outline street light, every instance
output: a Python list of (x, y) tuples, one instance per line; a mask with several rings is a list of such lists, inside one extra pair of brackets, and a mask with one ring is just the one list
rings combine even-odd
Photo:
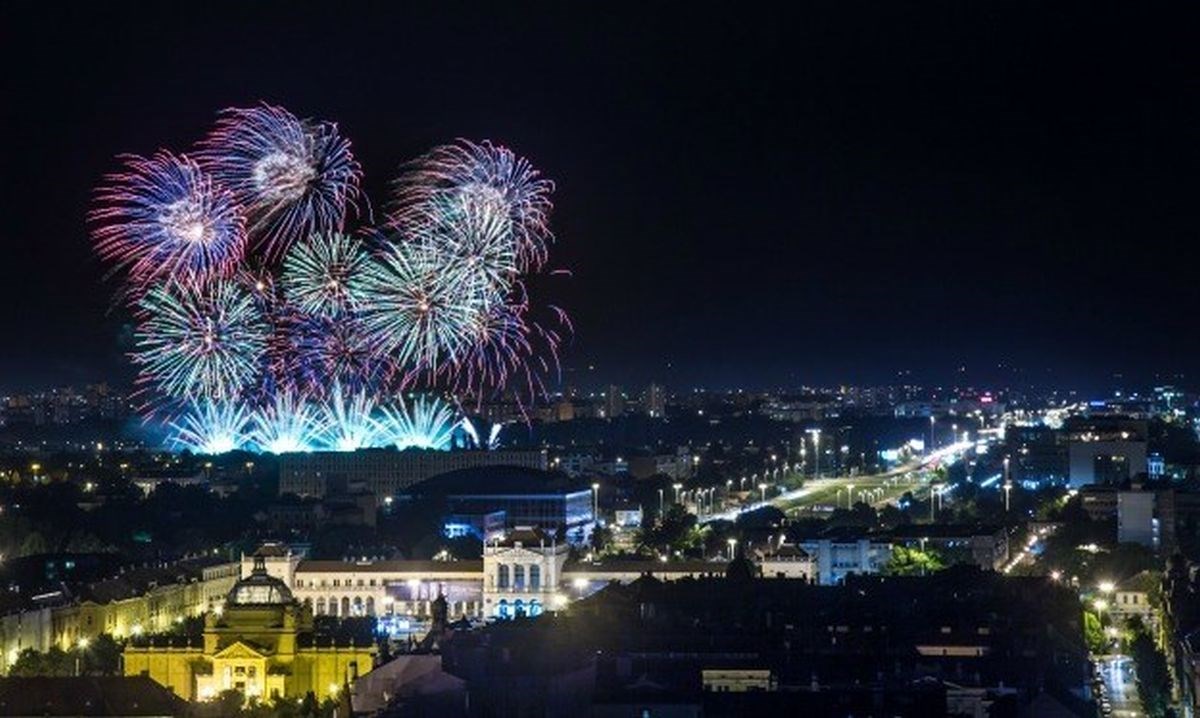
[(737, 542), (737, 538), (730, 538), (726, 540), (729, 547), (729, 557), (730, 561), (734, 560), (735, 556), (735, 549)]
[(1115, 586), (1113, 582), (1109, 581), (1102, 581), (1099, 585), (1099, 590), (1103, 593), (1107, 594), (1111, 593), (1115, 590)]
[(819, 445), (821, 430), (819, 429), (809, 429), (808, 432), (812, 435), (813, 439), (815, 463), (814, 466), (814, 478), (819, 478), (820, 476), (819, 472), (820, 456)]
[(765, 492), (768, 485), (765, 483), (759, 483), (759, 487), (761, 494), (761, 499), (764, 504), (765, 502)]
[(680, 490), (682, 487), (682, 483), (674, 483), (673, 487), (675, 491), (675, 502), (676, 504), (680, 503)]
[(593, 522), (599, 522), (598, 499), (598, 492), (600, 487), (600, 483), (592, 483), (593, 497)]
[(1009, 473), (1010, 459), (1007, 455), (1003, 460), (1005, 480), (1003, 486), (1005, 493), (1005, 510), (1007, 513), (1010, 509), (1010, 497), (1012, 486)]
[(853, 503), (853, 493), (854, 487), (851, 483), (847, 485), (848, 490), (847, 499), (847, 508), (851, 510)]

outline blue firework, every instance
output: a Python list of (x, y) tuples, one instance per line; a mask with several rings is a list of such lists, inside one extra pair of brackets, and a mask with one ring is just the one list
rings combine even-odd
[(339, 231), (343, 228), (349, 209), (356, 208), (360, 193), (361, 168), (351, 151), (350, 142), (339, 134), (336, 124), (300, 119), (282, 107), (263, 104), (253, 108), (230, 108), (222, 113), (214, 129), (202, 143), (198, 158), (202, 166), (220, 183), (231, 190), (246, 212), (250, 238), (270, 257), (280, 257), (293, 242), (316, 233)]
[(241, 210), (231, 193), (219, 187), (189, 158), (161, 150), (152, 157), (126, 156), (124, 171), (108, 175), (96, 196), (96, 205), (90, 214), (96, 249), (100, 256), (127, 271), (138, 296), (150, 282), (169, 277), (182, 281), (200, 281), (229, 272), (243, 257), (246, 239)]

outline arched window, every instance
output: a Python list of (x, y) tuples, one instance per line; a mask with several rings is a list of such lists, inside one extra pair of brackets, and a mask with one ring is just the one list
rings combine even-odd
[(350, 601), (349, 597), (342, 597), (341, 602), (341, 606), (340, 615), (344, 617), (350, 615)]
[(356, 616), (360, 616), (364, 615), (364, 610), (363, 601), (361, 597), (355, 597), (353, 600), (353, 611), (352, 615)]
[(498, 568), (498, 588), (503, 589), (509, 588), (509, 567), (502, 563)]
[(541, 586), (540, 575), (540, 566), (536, 564), (531, 564), (529, 567), (529, 581), (530, 589), (536, 591), (540, 590)]
[(366, 615), (371, 616), (375, 616), (375, 603), (373, 597), (368, 597), (366, 600)]
[(513, 582), (515, 590), (523, 590), (525, 586), (525, 577), (524, 566), (517, 563), (514, 567)]
[(318, 615), (324, 615), (326, 610), (326, 602), (324, 597), (317, 598), (315, 612)]
[(524, 602), (520, 599), (517, 599), (514, 603), (514, 617), (525, 617), (526, 614)]
[(509, 608), (507, 600), (501, 599), (498, 604), (497, 609), (497, 614), (498, 618), (505, 619), (509, 618)]

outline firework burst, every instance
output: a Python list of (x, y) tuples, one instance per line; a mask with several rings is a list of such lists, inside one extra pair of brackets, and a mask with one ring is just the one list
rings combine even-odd
[(196, 284), (173, 281), (152, 287), (138, 304), (142, 320), (135, 333), (136, 348), (132, 355), (134, 363), (140, 366), (140, 380), (150, 383), (167, 396), (176, 399), (205, 399), (224, 402), (237, 398), (256, 381), (261, 368), (260, 360), (267, 346), (268, 328), (255, 297), (233, 280), (216, 279)]
[(340, 135), (335, 124), (301, 120), (283, 108), (264, 104), (254, 108), (231, 108), (223, 112), (211, 134), (202, 142), (198, 159), (217, 181), (230, 189), (247, 214), (249, 235), (269, 257), (279, 257), (295, 241), (315, 233), (342, 231), (349, 208), (356, 208), (360, 193), (361, 168), (351, 152), (349, 141)]
[(163, 150), (151, 157), (126, 156), (124, 171), (108, 175), (96, 196), (96, 206), (90, 214), (97, 253), (103, 258), (126, 270), (133, 285), (139, 289), (160, 278), (172, 277), (185, 281), (202, 281), (228, 272), (242, 259), (246, 240), (241, 212), (231, 193), (220, 188), (190, 159)]
[(509, 150), (486, 141), (478, 143), (460, 139), (456, 144), (440, 146), (408, 165), (406, 170), (394, 184), (393, 210), (388, 220), (394, 227), (405, 233), (420, 233), (446, 222), (445, 214), (465, 212), (476, 217), (488, 217), (494, 228), (502, 228), (516, 258), (516, 268), (521, 272), (538, 270), (545, 262), (553, 235), (549, 227), (553, 182), (544, 178), (528, 161)]
[(361, 322), (351, 314), (331, 318), (315, 317), (298, 317), (293, 319), (288, 330), (288, 350), (283, 375), (302, 390), (316, 396), (324, 396), (334, 384), (353, 391), (375, 391), (394, 374), (391, 363), (375, 349)]
[(482, 276), (459, 258), (443, 253), (432, 247), (416, 243), (398, 243), (386, 249), (367, 278), (367, 295), (371, 298), (362, 311), (363, 326), (377, 350), (409, 369), (411, 375), (435, 375), (443, 364), (454, 361), (463, 354), (474, 337), (476, 318), (489, 304), (500, 300)]
[[(128, 277), (123, 293), (132, 300), (137, 324), (133, 357), (150, 412), (174, 415), (175, 444), (208, 452), (247, 447), (260, 451), (349, 450), (377, 445), (444, 449), (452, 443), (455, 413), (437, 398), (391, 404), (397, 391), (417, 389), (480, 402), (500, 392), (543, 394), (545, 376), (557, 367), (557, 351), (570, 324), (564, 312), (531, 304), (525, 287), (544, 271), (553, 237), (549, 226), (554, 186), (526, 161), (501, 145), (463, 140), (436, 148), (408, 165), (394, 185), (394, 201), (386, 225), (346, 234), (346, 219), (368, 205), (360, 191), (361, 169), (335, 124), (298, 118), (283, 108), (265, 105), (223, 111), (193, 158), (162, 151), (150, 157), (125, 156), (121, 170), (106, 177), (90, 216), (97, 253)], [(495, 432), (484, 439), (469, 422), (463, 426), (478, 447), (495, 444)]]
[(307, 241), (294, 243), (284, 260), (281, 279), (282, 289), (287, 300), (301, 312), (318, 317), (332, 317), (351, 311), (364, 303), (367, 297), (366, 277), (371, 261), (370, 256), (359, 240), (342, 233), (316, 234)]

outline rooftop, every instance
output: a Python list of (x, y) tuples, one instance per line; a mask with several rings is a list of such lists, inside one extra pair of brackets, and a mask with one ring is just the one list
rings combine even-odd
[(114, 676), (110, 677), (50, 677), (0, 678), (0, 715), (59, 716), (183, 716), (187, 710), (187, 703), (147, 676)]
[(417, 485), (413, 490), (424, 494), (443, 495), (489, 495), (564, 494), (589, 490), (586, 483), (568, 478), (565, 474), (513, 466), (485, 466), (458, 470), (435, 476)]

